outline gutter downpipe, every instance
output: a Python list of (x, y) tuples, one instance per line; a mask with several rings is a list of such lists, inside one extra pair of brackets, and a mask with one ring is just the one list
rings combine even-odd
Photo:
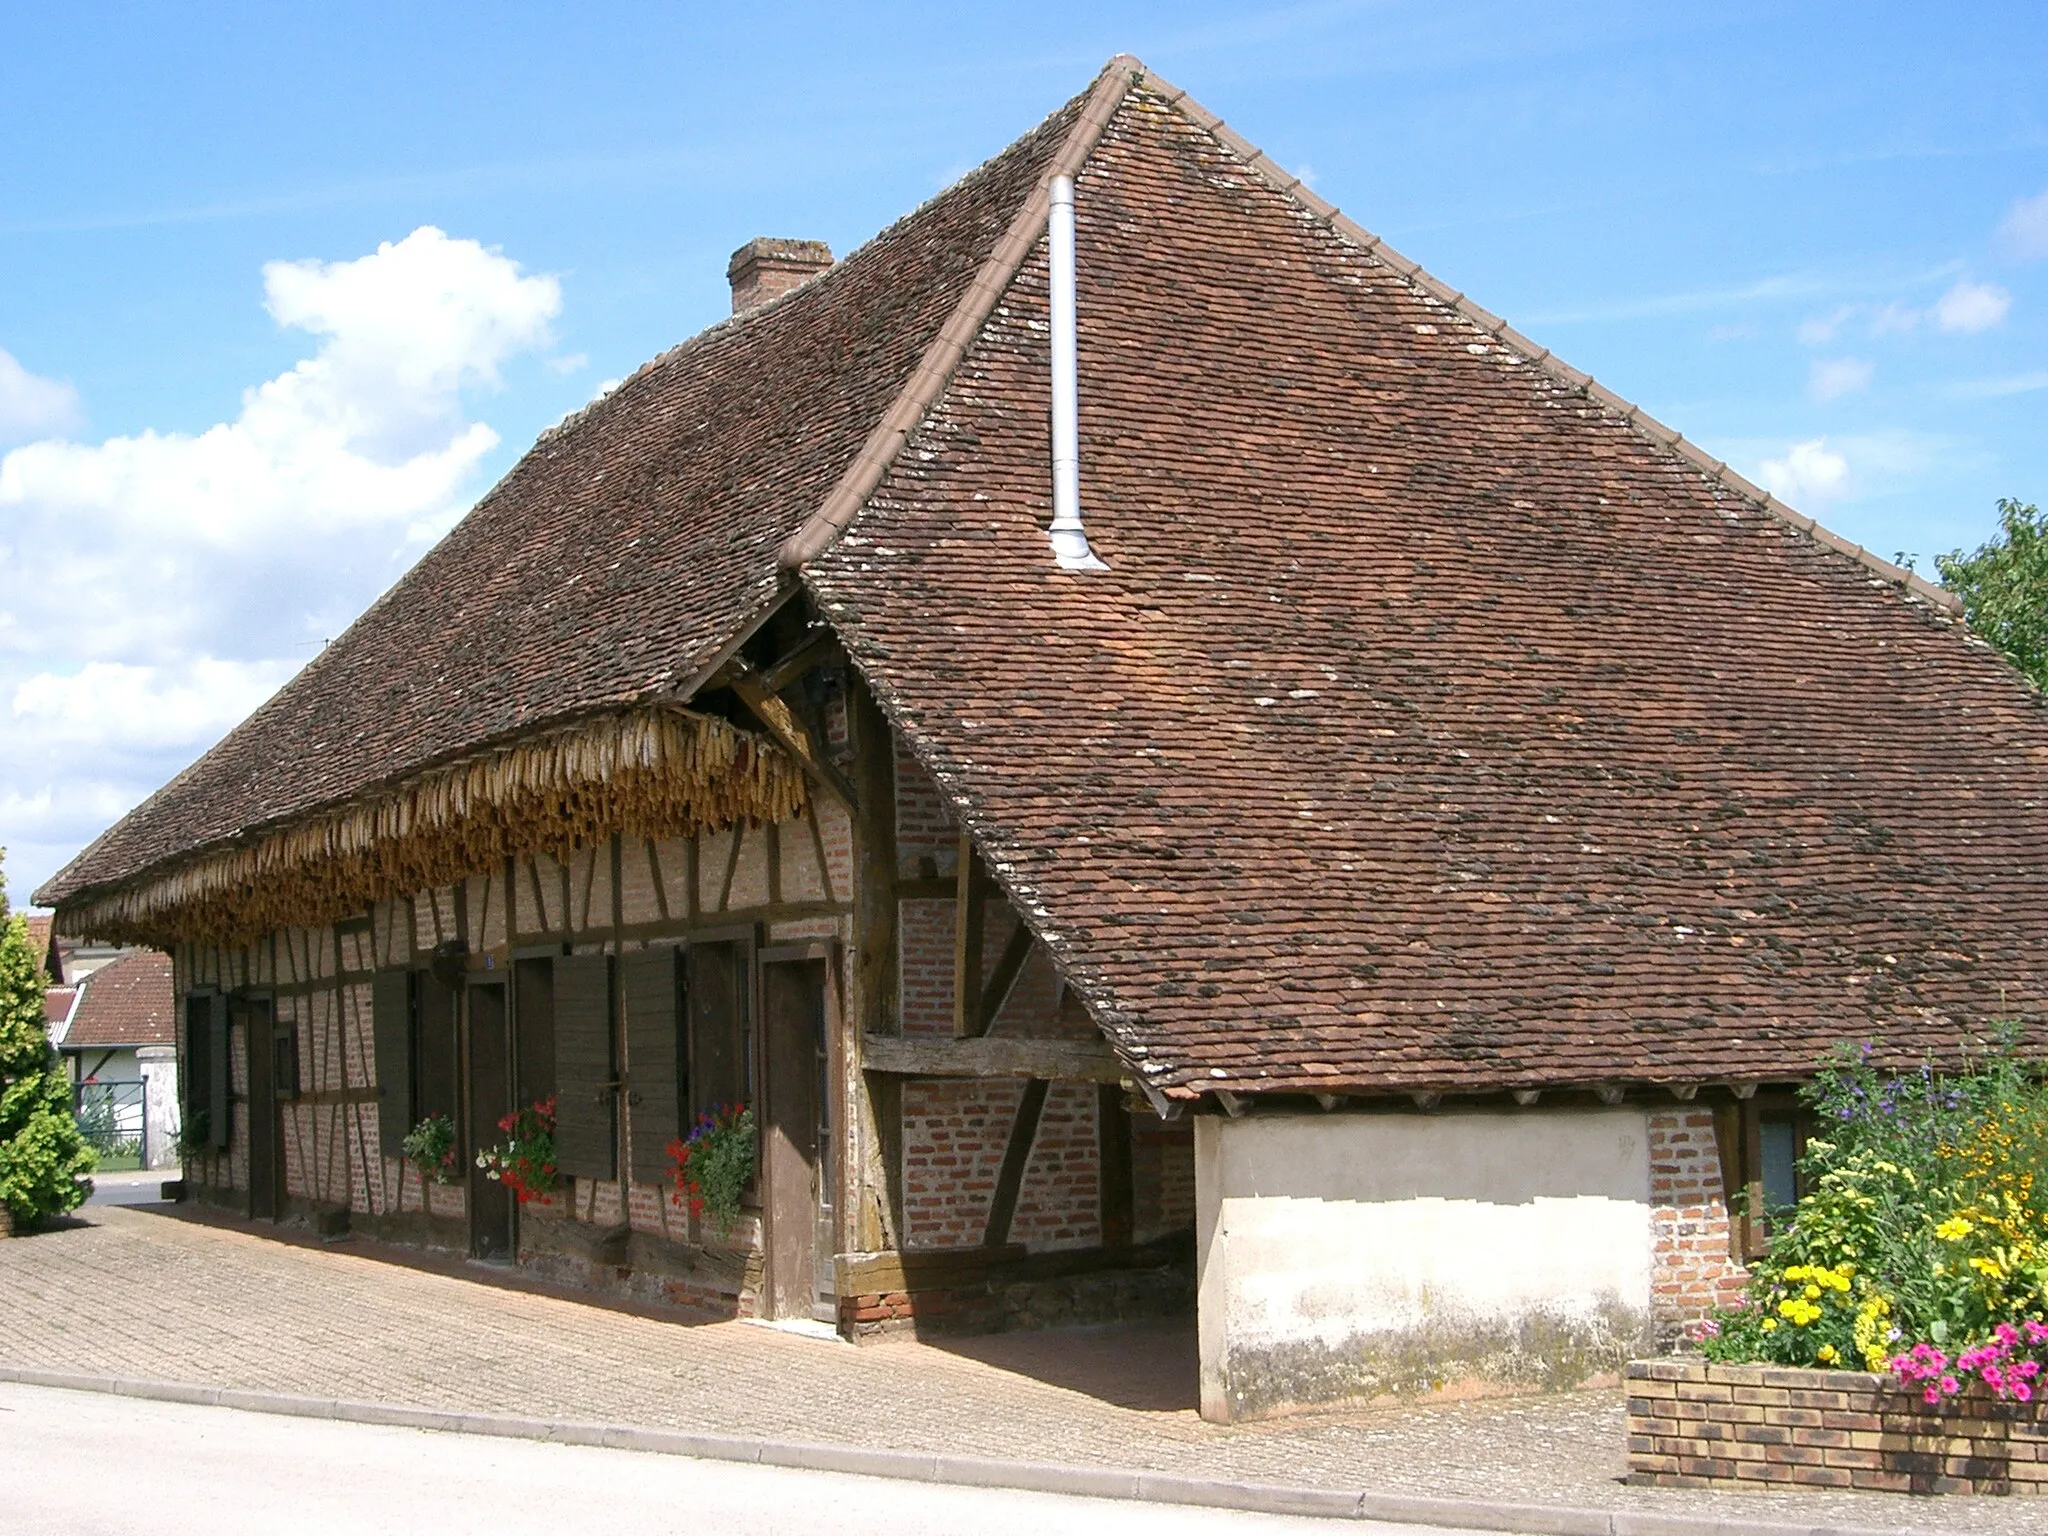
[(1051, 430), (1053, 469), (1054, 515), (1049, 531), (1050, 545), (1060, 568), (1074, 571), (1101, 571), (1109, 568), (1092, 552), (1081, 520), (1079, 488), (1077, 346), (1074, 182), (1071, 176), (1057, 176), (1050, 182), (1048, 223), (1051, 350)]

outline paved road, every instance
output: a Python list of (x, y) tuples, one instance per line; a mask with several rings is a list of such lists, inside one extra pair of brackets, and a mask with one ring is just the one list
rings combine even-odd
[[(1828, 1526), (1994, 1536), (2042, 1536), (2039, 1500), (1640, 1489), (1618, 1485), (1625, 1435), (1619, 1391), (1408, 1405), (1234, 1427), (1206, 1424), (1196, 1415), (1193, 1331), (1184, 1323), (1026, 1333), (932, 1344), (903, 1340), (859, 1348), (737, 1322), (694, 1327), (545, 1294), (502, 1272), (390, 1253), (362, 1240), (333, 1244), (274, 1228), (228, 1231), (162, 1206), (89, 1206), (52, 1231), (0, 1244), (0, 1364), (489, 1413), (1312, 1487)], [(15, 1462), (0, 1445), (0, 1534), (6, 1531)], [(103, 1467), (125, 1466), (120, 1448), (104, 1448)]]
[(291, 1418), (0, 1383), (0, 1464), (8, 1467), (4, 1526), (12, 1536), (88, 1536), (130, 1528), (161, 1536), (273, 1536), (280, 1531), (500, 1536), (515, 1530), (596, 1530), (615, 1536), (716, 1530), (723, 1536), (956, 1536), (1043, 1536), (1048, 1531), (1113, 1531), (1128, 1536), (1458, 1536), (1439, 1528), (1281, 1518), (698, 1461), (670, 1456)]
[(164, 1180), (179, 1177), (178, 1168), (102, 1173), (94, 1175), (95, 1190), (86, 1203), (91, 1206), (155, 1204), (162, 1201), (161, 1188)]

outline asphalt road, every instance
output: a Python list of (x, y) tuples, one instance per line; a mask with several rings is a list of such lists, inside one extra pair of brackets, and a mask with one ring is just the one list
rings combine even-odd
[(1113, 1530), (1125, 1536), (1455, 1536), (1439, 1528), (1276, 1517), (719, 1463), (669, 1456), (296, 1418), (0, 1383), (0, 1467), (6, 1468), (2, 1524), (10, 1536), (94, 1536), (131, 1528), (162, 1536), (343, 1532), (499, 1536), (508, 1531), (599, 1530), (610, 1536), (717, 1531), (722, 1536), (958, 1536), (1028, 1536)]

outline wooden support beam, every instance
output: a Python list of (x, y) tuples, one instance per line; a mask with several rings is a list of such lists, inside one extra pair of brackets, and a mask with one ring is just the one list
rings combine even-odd
[(973, 1038), (981, 1033), (980, 1020), (982, 1000), (982, 963), (986, 882), (970, 835), (964, 831), (959, 835), (957, 856), (953, 1033), (959, 1039)]
[(1011, 935), (982, 993), (974, 1036), (984, 1036), (989, 1032), (1016, 982), (1033, 945), (1033, 935), (1020, 919)]
[(1620, 1105), (1624, 1096), (1623, 1085), (1608, 1083), (1596, 1085), (1594, 1091), (1600, 1103), (1607, 1106)]
[(1062, 1081), (1122, 1082), (1126, 1070), (1101, 1038), (1091, 1040), (994, 1036), (963, 1040), (913, 1036), (869, 1034), (863, 1040), (863, 1063), (868, 1071), (907, 1077), (940, 1078), (1039, 1078)]
[(1215, 1096), (1230, 1118), (1240, 1118), (1247, 1112), (1249, 1105), (1238, 1095), (1228, 1090), (1218, 1089), (1214, 1091)]
[[(858, 801), (850, 817), (853, 833), (853, 981), (847, 1050), (859, 1065), (866, 1065), (866, 1043), (901, 1033), (897, 963), (898, 909), (894, 739), (890, 724), (857, 674), (849, 679), (847, 701)], [(861, 1242), (869, 1252), (899, 1245), (903, 1226), (901, 1083), (898, 1079), (863, 1073), (868, 1096), (863, 1109), (871, 1134), (862, 1134), (858, 1165), (871, 1198), (857, 1199)]]
[(1540, 1097), (1541, 1090), (1530, 1088), (1512, 1090), (1512, 1098), (1517, 1105), (1524, 1107), (1534, 1106)]
[(808, 728), (778, 692), (769, 687), (764, 676), (736, 657), (726, 667), (721, 675), (774, 739), (782, 746), (807, 774), (850, 809), (857, 806), (857, 795), (849, 782), (819, 749)]
[(1000, 1248), (1008, 1242), (1023, 1179), (1041, 1119), (1050, 1084), (1042, 1079), (1032, 1079), (1025, 1083), (991, 1201), (984, 1242), (986, 1248)]
[(762, 680), (770, 691), (779, 694), (800, 679), (809, 670), (836, 658), (841, 651), (837, 635), (827, 627), (813, 632), (785, 655), (764, 669), (761, 674)]

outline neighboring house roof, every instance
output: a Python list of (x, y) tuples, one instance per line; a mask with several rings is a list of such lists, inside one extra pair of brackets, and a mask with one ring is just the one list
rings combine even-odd
[[(1882, 1035), (1903, 1051), (1944, 1050), (1998, 1015), (2040, 1016), (2048, 984), (2037, 936), (2048, 922), (2048, 716), (2014, 671), (1961, 630), (1944, 595), (1803, 520), (1383, 248), (1165, 84), (1124, 61), (1037, 132), (812, 285), (668, 354), (536, 448), (435, 552), (267, 707), (38, 893), (68, 900), (472, 744), (699, 677), (776, 595), (775, 542), (988, 853), (996, 876), (1154, 1093), (1464, 1089), (1785, 1076), (1811, 1068), (1834, 1042)], [(1050, 561), (1044, 178), (1078, 168), (1083, 503), (1106, 574), (1063, 574)]]
[(65, 1027), (70, 1019), (78, 994), (77, 987), (61, 986), (46, 989), (44, 995), (44, 1021), (46, 1030), (54, 1041), (61, 1042)]
[(73, 989), (79, 996), (62, 1042), (67, 1049), (85, 1047), (119, 1047), (174, 1044), (176, 1039), (173, 981), (170, 957), (158, 951), (139, 949), (99, 969)]

